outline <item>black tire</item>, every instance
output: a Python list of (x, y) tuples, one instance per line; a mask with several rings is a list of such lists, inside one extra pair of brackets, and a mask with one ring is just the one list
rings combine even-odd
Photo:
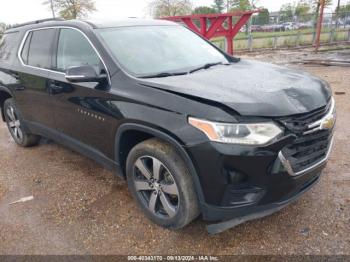
[(19, 112), (12, 98), (5, 100), (3, 108), (5, 119), (6, 122), (11, 135), (16, 143), (17, 144), (22, 147), (29, 147), (37, 145), (40, 139), (40, 137), (39, 136), (27, 133), (25, 128), (23, 128), (23, 121)]
[[(187, 225), (199, 215), (199, 207), (197, 195), (194, 186), (193, 181), (184, 161), (172, 146), (158, 139), (154, 138), (145, 141), (135, 146), (128, 155), (126, 167), (126, 171), (129, 190), (147, 217), (156, 224), (169, 229), (178, 229)], [(136, 164), (144, 163), (147, 167), (147, 161), (152, 162), (152, 168), (148, 168), (154, 178), (154, 161), (160, 161), (162, 165), (159, 169), (159, 178), (157, 186), (152, 184), (154, 182), (149, 182), (150, 187), (154, 190), (141, 191), (136, 189), (136, 183), (140, 182), (139, 178), (135, 177), (140, 174), (140, 170)], [(158, 194), (158, 205), (155, 204), (154, 212), (150, 206), (152, 194)], [(168, 211), (163, 203), (165, 198), (171, 202), (174, 213)], [(168, 194), (170, 186), (173, 189), (175, 184), (177, 188), (176, 195)], [(147, 181), (151, 181), (141, 175)], [(159, 190), (155, 189), (159, 184)], [(168, 188), (166, 191), (166, 185)], [(139, 160), (142, 162), (137, 162)]]

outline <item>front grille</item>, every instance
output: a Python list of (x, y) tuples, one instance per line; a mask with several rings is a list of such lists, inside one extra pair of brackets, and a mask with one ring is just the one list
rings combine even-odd
[(299, 172), (315, 164), (325, 158), (327, 154), (329, 148), (331, 136), (331, 132), (328, 130), (324, 130), (301, 136), (297, 138), (292, 145), (285, 147), (282, 151), (283, 155), (289, 162), (295, 173)]
[(325, 106), (310, 112), (304, 114), (283, 118), (279, 120), (286, 126), (286, 128), (289, 130), (293, 133), (297, 135), (303, 134), (303, 133), (308, 131), (309, 129), (309, 125), (323, 118), (328, 112), (331, 108), (331, 102)]
[(293, 144), (285, 147), (282, 151), (283, 156), (288, 160), (294, 172), (297, 173), (306, 169), (316, 164), (326, 158), (330, 146), (332, 134), (332, 130), (324, 130), (318, 129), (312, 130), (316, 127), (314, 125), (311, 129), (310, 125), (311, 125), (324, 117), (332, 108), (331, 101), (328, 105), (308, 113), (296, 116), (288, 117), (279, 120), (285, 125), (288, 134), (295, 134), (297, 137)]

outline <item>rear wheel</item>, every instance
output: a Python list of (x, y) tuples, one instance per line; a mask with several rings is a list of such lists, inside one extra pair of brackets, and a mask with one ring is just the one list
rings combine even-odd
[(23, 128), (23, 122), (17, 109), (12, 98), (8, 99), (4, 102), (4, 114), (7, 125), (12, 137), (17, 144), (23, 147), (28, 147), (36, 145), (39, 141), (41, 137), (31, 134), (27, 133)]
[(192, 179), (183, 160), (177, 153), (174, 148), (158, 139), (150, 139), (135, 146), (128, 155), (127, 164), (127, 178), (130, 191), (148, 218), (158, 225), (168, 228), (175, 229), (181, 228), (185, 226), (198, 216), (199, 212), (198, 202)]

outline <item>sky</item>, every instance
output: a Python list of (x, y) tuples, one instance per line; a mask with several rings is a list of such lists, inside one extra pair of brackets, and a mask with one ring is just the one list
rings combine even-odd
[[(51, 17), (51, 13), (47, 7), (41, 4), (45, 1), (43, 0), (0, 0), (0, 21), (9, 24), (19, 23)], [(95, 0), (96, 6), (98, 11), (90, 15), (89, 19), (96, 20), (110, 20), (128, 17), (145, 17), (149, 16), (147, 7), (150, 1), (151, 0)], [(297, 0), (259, 0), (257, 5), (266, 7), (271, 11), (278, 11), (281, 5), (285, 3), (295, 2)], [(213, 2), (213, 0), (191, 0), (194, 6), (208, 5), (209, 7)], [(333, 0), (333, 5), (332, 9), (334, 10), (337, 1)], [(345, 3), (349, 0), (340, 0)]]

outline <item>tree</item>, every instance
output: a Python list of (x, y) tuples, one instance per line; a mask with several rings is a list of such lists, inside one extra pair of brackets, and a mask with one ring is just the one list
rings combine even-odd
[[(321, 5), (321, 1), (323, 0), (313, 0), (312, 2), (313, 8), (314, 13), (315, 12), (314, 22), (314, 26), (316, 29), (319, 14)], [(325, 0), (324, 7), (326, 8), (331, 5), (332, 5), (332, 0)]]
[(0, 23), (0, 34), (1, 34), (5, 31), (7, 27), (5, 23)]
[[(312, 0), (312, 5), (313, 13), (314, 11), (316, 15), (315, 16), (316, 19), (314, 20), (317, 20), (321, 5), (321, 1), (323, 0)], [(328, 6), (332, 5), (332, 0), (325, 0), (325, 8), (330, 7)]]
[(221, 14), (226, 8), (226, 12), (233, 12), (239, 10), (250, 10), (256, 8), (256, 3), (260, 0), (214, 0), (214, 2), (213, 7), (216, 8)]
[[(318, 13), (320, 8), (321, 2), (323, 0), (311, 0), (312, 11), (316, 13)], [(326, 8), (332, 5), (332, 0), (325, 0), (325, 8)]]
[(150, 3), (149, 8), (152, 16), (156, 18), (171, 16), (183, 15), (187, 15), (191, 13), (192, 9), (192, 3), (188, 0), (154, 0)]
[(338, 28), (339, 24), (339, 14), (340, 4), (340, 0), (337, 0), (337, 6), (335, 10), (336, 14), (335, 13), (336, 25), (335, 27)]
[(206, 6), (198, 6), (200, 7), (196, 7), (193, 11), (192, 14), (213, 14), (217, 13), (217, 10), (215, 8)]
[(60, 16), (61, 17), (65, 19), (72, 19), (83, 18), (87, 17), (90, 12), (96, 11), (95, 2), (92, 0), (52, 0), (52, 6), (51, 4), (51, 0), (47, 1), (46, 1), (42, 4), (49, 5), (50, 5), (50, 9), (54, 12), (52, 13), (58, 12)]
[(240, 10), (248, 10), (252, 9), (252, 6), (249, 0), (228, 0), (227, 2), (229, 7), (228, 8), (228, 9), (230, 12)]
[(1, 22), (0, 23), (0, 40), (2, 36), (2, 35), (6, 30), (11, 28), (11, 27), (15, 25), (16, 24), (12, 25)]
[(312, 9), (312, 4), (310, 1), (306, 0), (302, 0), (298, 2), (295, 8), (294, 13), (297, 18), (299, 22), (302, 21), (309, 21), (311, 17), (309, 16), (308, 15)]
[(306, 16), (304, 15), (308, 14), (312, 7), (311, 6), (309, 2), (308, 4), (308, 2), (304, 0), (305, 1), (299, 1), (295, 8), (295, 15), (299, 17), (300, 16)]
[(270, 17), (269, 10), (265, 8), (260, 8), (261, 10), (258, 15), (253, 17), (253, 24), (258, 25), (264, 25), (269, 24), (269, 19)]
[(11, 25), (0, 22), (0, 45), (1, 43), (1, 39), (3, 35), (3, 34), (7, 29), (11, 28)]
[(350, 2), (345, 5), (339, 5), (336, 9), (336, 11), (339, 17), (343, 19), (347, 17), (348, 15), (349, 17), (350, 11)]
[(214, 0), (214, 4), (212, 6), (215, 10), (216, 8), (216, 12), (218, 13), (222, 13), (225, 7), (224, 8), (225, 4), (224, 0)]
[(287, 4), (283, 4), (280, 9), (280, 16), (283, 21), (290, 20), (293, 18), (294, 10), (293, 6), (291, 5), (293, 4), (288, 3)]
[[(243, 11), (254, 9), (258, 0), (227, 0), (227, 8), (228, 12), (233, 12), (241, 10), (245, 10)], [(252, 17), (250, 17), (245, 30), (246, 35), (251, 34)]]

